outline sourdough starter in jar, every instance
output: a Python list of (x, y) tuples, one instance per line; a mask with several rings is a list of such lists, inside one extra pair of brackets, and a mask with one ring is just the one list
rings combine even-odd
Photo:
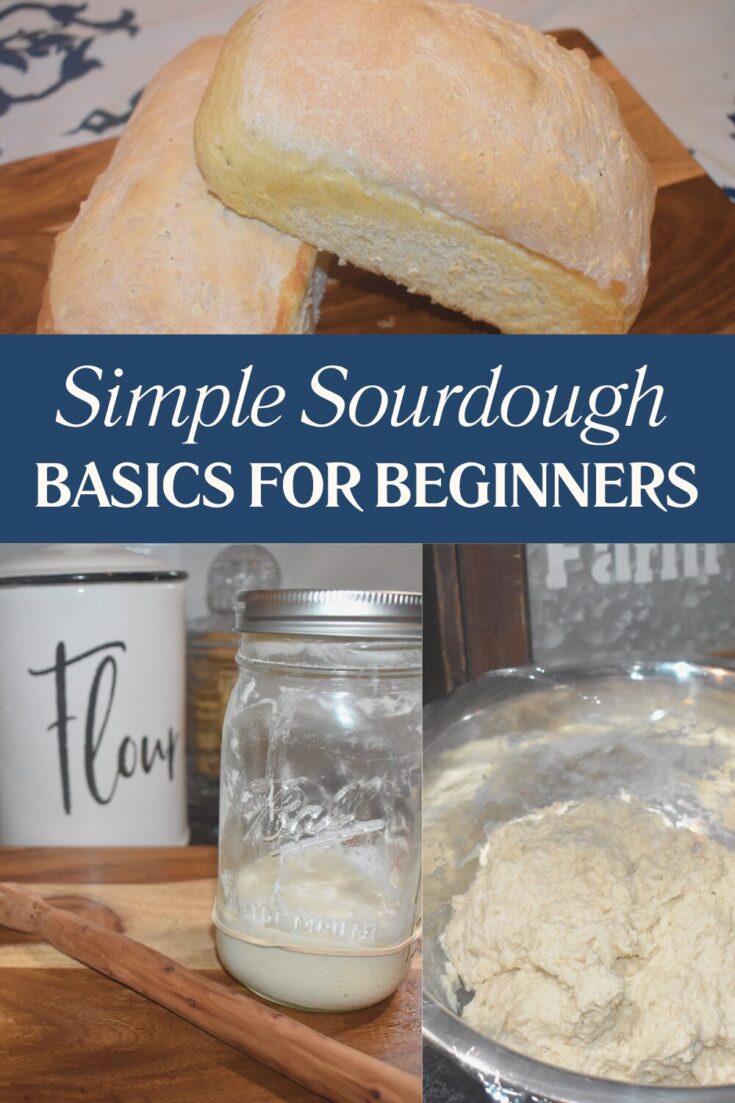
[(226, 715), (222, 753), (219, 890), (215, 911), (218, 953), (231, 975), (273, 1001), (310, 1009), (339, 1010), (370, 1006), (391, 994), (406, 974), (415, 943), (420, 880), (421, 674), (421, 600), (419, 595), (360, 591), (259, 591), (238, 595), (237, 626), (242, 633), (237, 659), (240, 673)]

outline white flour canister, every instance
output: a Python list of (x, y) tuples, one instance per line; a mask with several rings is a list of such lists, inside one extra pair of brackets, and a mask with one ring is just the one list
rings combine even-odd
[(188, 840), (186, 804), (185, 695), (185, 574), (146, 554), (111, 545), (45, 545), (0, 567), (0, 845), (184, 845)]

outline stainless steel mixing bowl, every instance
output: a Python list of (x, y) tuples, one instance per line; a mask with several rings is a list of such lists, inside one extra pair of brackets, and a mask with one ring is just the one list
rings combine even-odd
[(627, 795), (659, 809), (678, 825), (696, 823), (724, 844), (735, 848), (735, 671), (723, 667), (674, 661), (616, 666), (589, 665), (563, 669), (519, 668), (489, 673), (425, 710), (425, 888), (424, 1033), (428, 1040), (482, 1082), (490, 1100), (505, 1103), (734, 1103), (735, 1087), (689, 1088), (642, 1086), (590, 1077), (558, 1069), (509, 1050), (470, 1028), (457, 1013), (468, 993), (451, 991), (445, 980), (446, 959), (439, 939), (450, 914), (452, 895), (465, 891), (477, 871), (479, 851), (494, 827), (552, 802)]

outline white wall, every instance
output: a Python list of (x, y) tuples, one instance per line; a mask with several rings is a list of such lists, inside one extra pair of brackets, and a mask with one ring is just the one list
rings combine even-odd
[[(280, 564), (283, 587), (305, 587), (421, 590), (421, 545), (309, 544), (266, 544), (267, 548)], [(205, 596), (207, 571), (213, 558), (224, 545), (218, 544), (155, 545), (155, 553), (189, 572), (188, 613), (190, 618), (202, 615), (206, 610)]]

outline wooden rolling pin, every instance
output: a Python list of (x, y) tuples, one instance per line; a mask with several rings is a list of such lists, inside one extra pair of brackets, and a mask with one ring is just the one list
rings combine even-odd
[(18, 931), (36, 934), (63, 953), (160, 1004), (210, 1034), (272, 1068), (333, 1103), (421, 1103), (421, 1080), (323, 1035), (274, 1008), (270, 1008), (187, 969), (161, 953), (119, 933), (102, 928), (84, 918), (54, 906), (16, 884), (0, 883), (0, 924)]

